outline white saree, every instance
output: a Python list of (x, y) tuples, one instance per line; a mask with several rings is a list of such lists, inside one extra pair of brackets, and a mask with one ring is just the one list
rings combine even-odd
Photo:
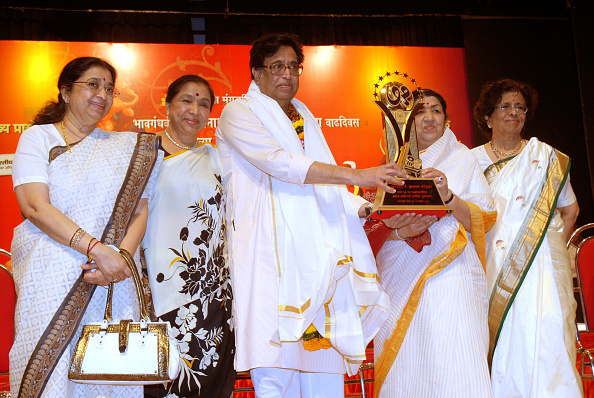
[[(10, 353), (10, 372), (11, 390), (16, 396), (29, 358), (42, 334), (66, 295), (81, 273), (81, 264), (87, 263), (87, 258), (74, 250), (56, 242), (27, 220), (15, 228), (12, 246), (12, 266), (18, 297), (15, 315), (15, 341)], [(129, 167), (130, 161), (137, 139), (137, 133), (115, 133), (96, 129), (84, 139), (72, 147), (72, 153), (67, 151), (55, 158), (47, 167), (47, 181), (51, 204), (67, 216), (94, 237), (100, 238), (113, 210), (115, 202)], [(119, 386), (80, 384), (70, 382), (67, 377), (71, 359), (83, 325), (89, 322), (100, 322), (103, 318), (105, 309), (107, 289), (97, 286), (80, 325), (71, 342), (60, 358), (41, 396), (46, 398), (143, 397), (143, 386)], [(138, 319), (139, 307), (133, 282), (130, 278), (115, 285), (113, 301), (113, 319)], [(29, 142), (40, 143), (57, 133), (53, 125), (34, 126), (20, 138), (24, 141), (29, 137)], [(152, 176), (145, 191), (150, 191), (154, 182)], [(139, 258), (137, 253), (135, 259), (138, 265)], [(29, 159), (22, 158), (25, 164)]]
[[(533, 137), (521, 153), (507, 162), (501, 161), (489, 167), (485, 173), (490, 184), (498, 212), (497, 223), (487, 235), (487, 274), (490, 297), (489, 327), (491, 332), (492, 382), (495, 397), (582, 397), (581, 381), (576, 369), (575, 322), (576, 303), (573, 295), (570, 259), (566, 248), (562, 220), (555, 209), (558, 198), (569, 172), (569, 158)], [(493, 163), (479, 146), (473, 150), (483, 165)]]
[(487, 360), (488, 338), (487, 320), (488, 300), (484, 267), (484, 231), (489, 229), (495, 219), (494, 207), (487, 183), (474, 157), (466, 146), (458, 142), (451, 130), (446, 129), (444, 135), (420, 155), (424, 168), (433, 167), (447, 175), (449, 188), (470, 205), (472, 230), (467, 232), (453, 216), (446, 216), (430, 227), (431, 243), (418, 253), (402, 241), (387, 241), (377, 255), (378, 269), (383, 286), (390, 296), (392, 305), (391, 316), (375, 338), (375, 363), (376, 395), (383, 398), (396, 397), (492, 397)]

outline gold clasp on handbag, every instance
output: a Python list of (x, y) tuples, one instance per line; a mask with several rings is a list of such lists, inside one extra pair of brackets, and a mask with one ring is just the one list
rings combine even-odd
[(119, 352), (122, 354), (126, 353), (128, 345), (131, 320), (121, 320), (120, 322), (119, 333)]

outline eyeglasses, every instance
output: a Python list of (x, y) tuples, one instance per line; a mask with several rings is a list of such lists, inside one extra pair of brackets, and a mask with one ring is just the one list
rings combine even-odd
[(296, 76), (301, 75), (303, 71), (303, 66), (296, 64), (285, 65), (284, 63), (280, 62), (276, 62), (267, 66), (263, 66), (261, 67), (270, 69), (271, 74), (276, 75), (283, 75), (286, 69), (288, 68), (291, 75)]
[(511, 113), (512, 109), (516, 109), (514, 110), (519, 114), (526, 114), (528, 110), (529, 109), (522, 105), (517, 105), (513, 106), (508, 104), (504, 104), (506, 105), (499, 106), (498, 109), (507, 114)]
[(107, 96), (115, 98), (121, 94), (113, 85), (108, 83), (106, 84), (101, 83), (99, 79), (91, 79), (87, 81), (81, 81), (73, 82), (79, 84), (83, 84), (86, 89), (90, 91), (95, 95), (99, 93), (104, 87)]

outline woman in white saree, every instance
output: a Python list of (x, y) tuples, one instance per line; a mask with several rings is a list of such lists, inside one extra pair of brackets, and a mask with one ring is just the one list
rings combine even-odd
[(569, 180), (570, 159), (562, 153), (535, 138), (524, 140), (521, 135), (526, 119), (533, 114), (537, 103), (537, 92), (527, 84), (509, 79), (503, 79), (485, 84), (474, 110), (474, 117), (482, 131), (490, 137), (490, 142), (473, 150), (490, 185), (498, 214), (496, 224), (487, 235), (487, 276), (490, 299), (489, 316), (491, 374), (494, 397), (578, 397), (582, 395), (581, 381), (576, 369), (575, 320), (576, 303), (573, 296), (571, 264), (565, 243), (573, 230), (579, 208)]
[[(423, 90), (424, 106), (415, 118), (419, 155), (423, 163), (423, 178), (433, 178), (446, 204), (452, 208), (452, 214), (438, 220), (433, 216), (407, 214), (394, 216), (378, 227), (394, 229), (377, 254), (377, 263), (382, 286), (390, 296), (392, 305), (391, 316), (375, 338), (375, 364), (376, 394), (380, 397), (491, 397), (491, 392), (487, 362), (487, 293), (484, 266), (484, 232), (491, 227), (495, 219), (494, 207), (487, 183), (469, 149), (458, 141), (452, 131), (446, 127), (446, 104), (441, 95), (431, 90)], [(372, 232), (369, 236), (373, 247), (379, 247)], [(419, 94), (415, 91), (415, 100), (419, 102)]]
[[(113, 314), (116, 319), (138, 319), (139, 308), (130, 270), (116, 248), (122, 248), (134, 254), (145, 230), (148, 208), (145, 189), (150, 190), (152, 183), (149, 179), (154, 168), (158, 167), (158, 137), (151, 134), (103, 131), (95, 126), (109, 111), (117, 91), (114, 86), (116, 77), (115, 69), (105, 61), (92, 57), (82, 57), (69, 62), (62, 71), (58, 81), (59, 97), (38, 113), (31, 128), (27, 129), (20, 138), (13, 164), (13, 182), (15, 192), (24, 220), (15, 230), (12, 244), (13, 270), (18, 296), (15, 317), (15, 341), (10, 353), (10, 371), (11, 391), (20, 397), (142, 397), (143, 387), (78, 384), (69, 381), (67, 377), (72, 354), (84, 323), (101, 321), (104, 315), (107, 290), (86, 283), (98, 284), (117, 283), (113, 299)], [(82, 273), (93, 269), (99, 269), (93, 273)]]

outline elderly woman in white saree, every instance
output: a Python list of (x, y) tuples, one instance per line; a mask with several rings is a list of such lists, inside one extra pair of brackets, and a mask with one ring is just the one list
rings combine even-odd
[(490, 185), (498, 212), (497, 223), (487, 235), (487, 274), (490, 299), (489, 318), (491, 371), (494, 397), (578, 397), (582, 395), (581, 381), (576, 369), (575, 318), (576, 303), (573, 295), (570, 259), (565, 244), (573, 229), (579, 208), (569, 180), (570, 161), (567, 156), (535, 138), (524, 140), (521, 135), (526, 119), (532, 115), (536, 107), (538, 93), (529, 85), (509, 79), (502, 79), (485, 85), (474, 110), (475, 119), (482, 131), (492, 138), (490, 142), (473, 150)]
[[(81, 57), (73, 60), (64, 67), (58, 81), (59, 95), (57, 102), (50, 102), (36, 117), (32, 127), (26, 130), (20, 138), (13, 165), (13, 181), (15, 193), (25, 221), (15, 228), (12, 245), (13, 269), (18, 297), (15, 316), (15, 341), (10, 354), (10, 371), (11, 391), (20, 397), (143, 397), (142, 386), (122, 386), (79, 384), (68, 381), (68, 372), (72, 354), (84, 323), (102, 321), (105, 309), (107, 290), (87, 283), (99, 284), (116, 283), (113, 300), (113, 317), (121, 319), (138, 319), (139, 307), (130, 271), (117, 249), (122, 248), (134, 254), (145, 231), (148, 208), (146, 196), (153, 183), (149, 178), (154, 168), (158, 167), (158, 137), (148, 134), (107, 132), (94, 127), (109, 111), (117, 91), (114, 87), (116, 70), (105, 61), (92, 57)], [(99, 269), (93, 273), (82, 273), (93, 269)]]
[[(424, 216), (411, 214), (397, 215), (378, 225), (379, 229), (394, 228), (382, 248), (373, 232), (368, 235), (373, 247), (380, 248), (376, 258), (382, 286), (390, 296), (392, 305), (391, 316), (375, 338), (375, 366), (376, 392), (379, 397), (491, 397), (491, 391), (487, 361), (488, 336), (487, 323), (488, 300), (484, 267), (484, 234), (492, 225), (495, 219), (494, 207), (487, 183), (469, 149), (458, 141), (452, 131), (446, 127), (446, 104), (441, 95), (431, 90), (423, 90), (424, 106), (415, 118), (415, 123), (419, 152), (424, 167), (422, 177), (434, 179), (446, 204), (452, 208), (452, 214), (438, 220), (433, 216)], [(419, 101), (419, 94), (415, 91), (415, 100)]]

